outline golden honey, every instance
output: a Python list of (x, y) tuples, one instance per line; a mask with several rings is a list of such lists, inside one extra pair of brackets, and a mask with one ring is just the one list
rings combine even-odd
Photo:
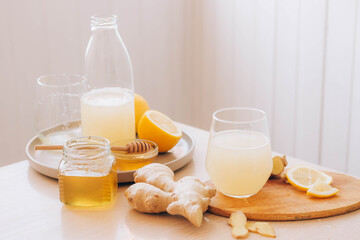
[(64, 203), (68, 205), (81, 206), (97, 206), (110, 204), (114, 198), (117, 190), (117, 173), (113, 171), (107, 175), (95, 174), (95, 173), (90, 176), (83, 174), (79, 172), (77, 176), (65, 175), (59, 175), (60, 200)]
[(117, 171), (116, 162), (111, 154), (109, 141), (103, 138), (97, 137), (80, 137), (68, 141), (64, 147), (64, 156), (59, 166), (59, 175), (58, 173), (60, 200), (65, 204), (75, 206), (99, 206), (111, 204), (115, 197), (117, 190)]
[(126, 157), (116, 157), (117, 164), (117, 169), (121, 171), (127, 171), (136, 170), (142, 167), (151, 163), (152, 163), (155, 158), (155, 155), (154, 157), (137, 159), (130, 159)]
[[(116, 162), (117, 170), (122, 171), (127, 171), (136, 170), (144, 166), (153, 162), (157, 156), (158, 154), (158, 149), (157, 145), (153, 142), (148, 140), (144, 140), (138, 139), (140, 140), (147, 143), (151, 146), (151, 150), (147, 152), (143, 153), (130, 153), (119, 151), (113, 151), (113, 154), (116, 160)], [(113, 144), (115, 146), (120, 146), (127, 145), (125, 144), (129, 141), (120, 141)]]

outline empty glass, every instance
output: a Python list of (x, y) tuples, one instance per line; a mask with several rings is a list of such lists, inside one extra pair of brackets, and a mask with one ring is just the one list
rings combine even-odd
[(63, 144), (72, 137), (80, 136), (81, 132), (79, 126), (80, 116), (80, 96), (87, 91), (85, 77), (75, 74), (55, 74), (40, 76), (37, 80), (35, 112), (35, 128), (39, 138), (45, 144)]
[(217, 190), (227, 196), (239, 198), (245, 198), (255, 194), (262, 188), (268, 179), (271, 173), (273, 164), (272, 161), (272, 155), (266, 115), (262, 110), (247, 108), (225, 108), (214, 112), (210, 133), (206, 162), (206, 169), (211, 179)]

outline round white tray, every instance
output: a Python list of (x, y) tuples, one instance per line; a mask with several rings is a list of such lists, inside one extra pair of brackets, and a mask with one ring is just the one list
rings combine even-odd
[[(52, 178), (58, 179), (58, 166), (62, 157), (62, 151), (35, 151), (33, 146), (42, 144), (39, 138), (35, 135), (28, 143), (26, 147), (26, 154), (29, 162), (32, 168), (41, 173)], [(171, 168), (173, 171), (177, 170), (185, 165), (192, 159), (194, 151), (195, 143), (193, 139), (187, 132), (183, 131), (182, 137), (177, 144), (169, 152), (165, 153), (159, 154), (154, 161), (155, 162), (164, 164)], [(118, 171), (118, 182), (120, 183), (133, 181), (133, 173), (136, 171)], [(52, 131), (52, 128), (46, 131), (48, 133)], [(53, 128), (53, 132), (55, 132), (57, 128)]]

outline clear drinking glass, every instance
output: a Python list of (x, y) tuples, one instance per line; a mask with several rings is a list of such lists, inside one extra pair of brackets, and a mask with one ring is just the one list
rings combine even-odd
[(246, 108), (224, 108), (213, 113), (213, 118), (211, 127), (206, 160), (206, 170), (218, 191), (227, 196), (238, 198), (245, 198), (256, 194), (264, 185), (268, 179), (271, 173), (273, 165), (272, 160), (272, 154), (268, 129), (267, 117), (264, 111), (258, 109)]
[(87, 91), (86, 80), (84, 76), (73, 74), (53, 74), (40, 76), (37, 80), (35, 112), (35, 129), (41, 141), (45, 144), (63, 144), (72, 137), (79, 136), (82, 134), (78, 124), (73, 123), (80, 120), (80, 96)]

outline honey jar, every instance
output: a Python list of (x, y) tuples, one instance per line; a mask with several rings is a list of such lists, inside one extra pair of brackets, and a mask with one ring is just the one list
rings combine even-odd
[(110, 143), (107, 139), (100, 137), (94, 137), (79, 137), (71, 139), (64, 144), (63, 153), (63, 157), (59, 165), (58, 173), (59, 185), (60, 199), (64, 204), (76, 206), (98, 206), (110, 204), (113, 200), (117, 191), (117, 179), (116, 162), (114, 158), (111, 154)]
[[(124, 151), (113, 151), (113, 154), (116, 160), (117, 169), (120, 171), (127, 171), (136, 170), (150, 163), (152, 163), (158, 154), (158, 149), (157, 145), (153, 142), (148, 140), (144, 140), (138, 139), (142, 142), (147, 143), (150, 145), (150, 150), (146, 152), (142, 153), (128, 153)], [(130, 140), (126, 140), (122, 141), (118, 141), (113, 144), (115, 146), (119, 146), (126, 145)]]

